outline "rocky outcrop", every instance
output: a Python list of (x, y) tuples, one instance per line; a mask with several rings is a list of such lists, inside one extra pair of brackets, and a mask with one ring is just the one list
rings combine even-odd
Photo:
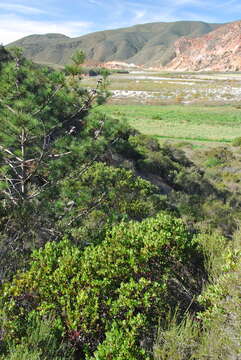
[(237, 22), (226, 24), (207, 34), (196, 38), (191, 38), (183, 37), (177, 40), (174, 45), (176, 57), (165, 67), (169, 70), (188, 71), (241, 71), (241, 21), (237, 21)]

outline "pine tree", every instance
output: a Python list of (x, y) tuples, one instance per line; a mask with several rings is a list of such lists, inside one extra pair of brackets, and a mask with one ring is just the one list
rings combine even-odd
[[(75, 78), (71, 79), (62, 72), (58, 72), (45, 68), (38, 67), (24, 58), (18, 48), (11, 52), (12, 60), (7, 62), (1, 69), (0, 92), (0, 162), (1, 166), (0, 173), (1, 198), (16, 205), (20, 202), (34, 198), (49, 184), (48, 173), (42, 169), (47, 169), (48, 163), (54, 159), (65, 157), (71, 152), (65, 145), (69, 140), (80, 133), (84, 125), (85, 117), (98, 97), (103, 97), (103, 93), (99, 89), (89, 90), (83, 88), (80, 83), (81, 63), (85, 60), (82, 52), (77, 53), (73, 56), (75, 72)], [(70, 73), (67, 67), (66, 72)]]
[(94, 104), (98, 102), (98, 98), (108, 96), (99, 87), (89, 90), (81, 87), (81, 63), (84, 59), (82, 51), (73, 56), (74, 64), (77, 68), (74, 76), (69, 75), (68, 69), (58, 71), (32, 63), (24, 58), (20, 49), (12, 49), (10, 53), (2, 47), (0, 56), (3, 55), (0, 68), (0, 254), (0, 281), (14, 272), (19, 266), (23, 268), (28, 255), (33, 248), (41, 246), (47, 241), (57, 239), (59, 234), (55, 227), (55, 219), (51, 216), (50, 208), (54, 206), (53, 198), (57, 201), (54, 192), (58, 192), (58, 182), (76, 161), (75, 167), (79, 167), (84, 159), (77, 155), (80, 147), (82, 133), (88, 125), (86, 117)]

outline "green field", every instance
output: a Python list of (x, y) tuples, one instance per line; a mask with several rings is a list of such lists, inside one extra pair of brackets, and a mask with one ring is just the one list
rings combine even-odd
[(229, 105), (223, 106), (207, 106), (203, 107), (199, 106), (183, 105), (166, 105), (162, 106), (142, 105), (116, 105), (108, 104), (101, 107), (101, 110), (114, 117), (126, 121), (142, 133), (154, 136), (160, 139), (185, 140), (192, 142), (211, 143), (215, 142), (222, 143), (226, 143), (230, 142), (236, 137), (241, 136), (241, 110), (237, 107)]

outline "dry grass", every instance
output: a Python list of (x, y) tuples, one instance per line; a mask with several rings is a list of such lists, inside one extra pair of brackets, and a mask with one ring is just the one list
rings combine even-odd
[(155, 360), (241, 360), (241, 288), (240, 284), (241, 274), (241, 233), (239, 230), (234, 237), (232, 243), (228, 243), (217, 234), (203, 236), (199, 240), (203, 247), (207, 257), (207, 267), (211, 276), (209, 286), (204, 291), (200, 298), (206, 307), (206, 311), (192, 318), (188, 313), (180, 323), (175, 316), (171, 319), (168, 319), (168, 325), (167, 329), (159, 331), (154, 349), (154, 356)]
[[(186, 102), (198, 103), (203, 102), (208, 103), (212, 102), (221, 103), (239, 102), (241, 97), (241, 92), (240, 88), (241, 76), (229, 74), (211, 74), (167, 73), (151, 73), (147, 71), (142, 73), (131, 73), (127, 75), (121, 74), (114, 74), (110, 76), (110, 90), (129, 91), (144, 91), (153, 96), (153, 101), (169, 103), (172, 102)], [(95, 87), (98, 78), (83, 78), (83, 86), (91, 87)], [(143, 102), (137, 95), (135, 100)], [(128, 97), (124, 97), (127, 104), (128, 102)], [(144, 99), (146, 103), (150, 100)], [(159, 94), (151, 94), (155, 92)]]

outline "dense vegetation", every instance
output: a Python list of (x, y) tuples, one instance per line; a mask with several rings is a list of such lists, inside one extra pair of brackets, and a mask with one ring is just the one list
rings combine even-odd
[[(9, 360), (86, 359), (141, 360), (154, 359), (209, 359), (209, 353), (216, 359), (226, 359), (239, 351), (238, 324), (240, 314), (236, 307), (227, 305), (227, 295), (236, 304), (239, 298), (238, 285), (240, 254), (238, 223), (240, 216), (240, 196), (237, 190), (235, 197), (229, 187), (219, 186), (213, 179), (213, 173), (206, 173), (194, 164), (181, 149), (167, 145), (160, 146), (156, 139), (141, 134), (121, 121), (98, 110), (109, 94), (106, 88), (108, 81), (106, 72), (95, 89), (85, 89), (81, 84), (83, 53), (79, 52), (73, 56), (72, 63), (61, 72), (35, 65), (24, 58), (19, 49), (6, 50), (1, 47), (0, 88), (0, 277), (1, 281), (0, 310), (0, 358)], [(212, 150), (207, 168), (212, 170), (214, 165), (222, 166), (233, 156), (226, 151)], [(224, 341), (208, 341), (226, 330)]]

